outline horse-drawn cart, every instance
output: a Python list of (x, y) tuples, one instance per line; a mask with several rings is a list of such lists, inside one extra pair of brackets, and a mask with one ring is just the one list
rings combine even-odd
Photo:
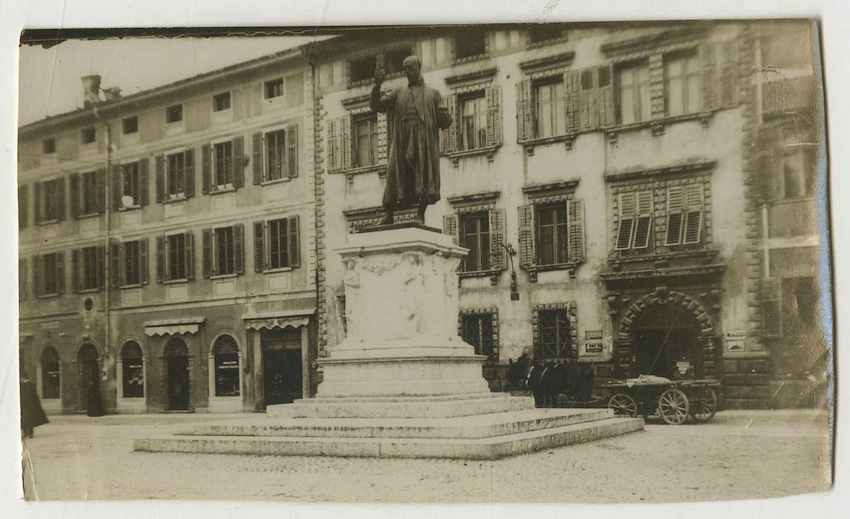
[(717, 409), (718, 402), (715, 390), (720, 385), (719, 381), (711, 379), (673, 381), (660, 377), (642, 375), (636, 379), (618, 380), (605, 383), (601, 387), (609, 392), (608, 408), (612, 409), (616, 415), (634, 417), (639, 416), (650, 416), (657, 413), (666, 423), (677, 425), (684, 423), (689, 415), (696, 423), (706, 423), (714, 417)]

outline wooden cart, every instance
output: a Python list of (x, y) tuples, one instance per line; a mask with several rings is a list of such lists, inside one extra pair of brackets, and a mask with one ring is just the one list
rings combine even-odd
[(717, 410), (718, 400), (714, 388), (720, 387), (719, 381), (712, 379), (672, 381), (647, 380), (639, 378), (622, 381), (612, 381), (601, 385), (612, 395), (608, 400), (608, 408), (612, 409), (617, 416), (627, 416), (631, 417), (659, 415), (667, 423), (675, 425), (683, 424), (689, 416), (697, 423), (706, 423), (714, 417)]

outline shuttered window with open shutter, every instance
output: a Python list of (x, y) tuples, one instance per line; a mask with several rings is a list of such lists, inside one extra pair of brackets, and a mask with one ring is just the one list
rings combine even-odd
[(582, 200), (573, 199), (567, 202), (568, 206), (569, 238), (568, 261), (572, 263), (578, 263), (585, 261), (585, 239), (584, 216), (584, 205)]
[(502, 120), (501, 97), (501, 88), (498, 86), (490, 86), (485, 89), (485, 95), (487, 102), (487, 146), (500, 146), (502, 143)]
[(672, 186), (667, 189), (667, 224), (665, 245), (680, 245), (682, 241), (682, 231), (684, 220), (684, 191), (682, 186)]
[(649, 247), (652, 225), (652, 191), (642, 191), (637, 193), (637, 202), (636, 206), (637, 223), (632, 247), (636, 249), (644, 249)]
[(504, 209), (491, 209), (489, 213), (490, 219), (490, 258), (491, 264), (490, 268), (494, 270), (504, 270), (506, 267), (506, 251), (505, 246), (506, 242), (505, 235), (506, 232), (505, 225), (506, 214)]
[(701, 242), (704, 210), (704, 199), (703, 186), (700, 184), (692, 184), (687, 186), (686, 207), (686, 217), (683, 242), (685, 244), (695, 244)]
[(532, 97), (532, 80), (520, 80), (516, 85), (517, 107), (517, 125), (518, 143), (526, 142), (535, 138), (534, 125), (533, 121), (535, 110)]
[(528, 205), (520, 206), (518, 210), (520, 255), (520, 266), (526, 268), (536, 266), (537, 262), (537, 257), (535, 249), (535, 209), (533, 203)]
[(619, 220), (615, 248), (615, 250), (625, 250), (630, 249), (635, 221), (635, 193), (620, 193), (618, 203), (619, 211)]
[(453, 120), (453, 124), (447, 128), (441, 130), (441, 152), (444, 154), (455, 152), (458, 148), (458, 133), (457, 129), (461, 123), (457, 108), (458, 104), (456, 94), (442, 97), (447, 110)]

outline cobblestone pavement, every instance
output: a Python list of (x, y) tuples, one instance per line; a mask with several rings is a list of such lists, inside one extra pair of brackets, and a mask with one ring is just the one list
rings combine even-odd
[(826, 490), (830, 485), (829, 443), (825, 416), (806, 412), (721, 412), (710, 424), (674, 426), (649, 423), (643, 432), (495, 461), (417, 460), (309, 457), (288, 457), (153, 453), (132, 453), (132, 438), (169, 432), (190, 421), (244, 419), (246, 415), (166, 415), (86, 417), (78, 416), (51, 417), (51, 423), (36, 429), (36, 437), (25, 441), (25, 489), (29, 500), (73, 500), (182, 499), (380, 502), (584, 502), (701, 501), (772, 497)]

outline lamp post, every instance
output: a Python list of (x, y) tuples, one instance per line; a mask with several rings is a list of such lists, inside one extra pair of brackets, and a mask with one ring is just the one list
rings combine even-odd
[(506, 249), (511, 265), (511, 274), (510, 291), (511, 301), (518, 301), (520, 297), (518, 292), (517, 279), (513, 258), (515, 256), (516, 252), (510, 243), (504, 244), (503, 242), (502, 246)]

